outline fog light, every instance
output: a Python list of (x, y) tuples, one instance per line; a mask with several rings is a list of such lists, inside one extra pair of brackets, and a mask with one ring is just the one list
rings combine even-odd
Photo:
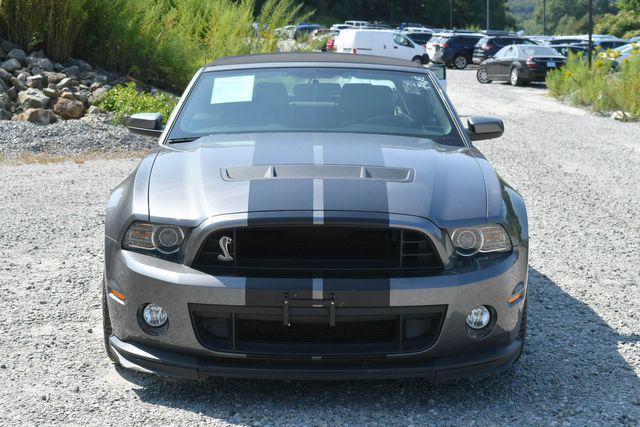
[(484, 306), (477, 306), (469, 313), (466, 319), (466, 322), (469, 327), (477, 330), (485, 328), (489, 323), (491, 319), (491, 315), (489, 309)]
[(168, 316), (164, 308), (154, 303), (151, 303), (146, 305), (143, 311), (143, 318), (146, 324), (152, 327), (157, 328), (163, 326), (167, 322)]

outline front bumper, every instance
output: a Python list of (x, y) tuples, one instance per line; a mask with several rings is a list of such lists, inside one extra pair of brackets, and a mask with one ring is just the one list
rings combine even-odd
[[(342, 308), (388, 310), (404, 315), (426, 307), (446, 306), (436, 338), (423, 347), (406, 351), (392, 351), (359, 357), (329, 354), (321, 349), (315, 354), (267, 354), (246, 348), (221, 349), (206, 345), (198, 336), (191, 307), (195, 305), (232, 307), (235, 313), (247, 308), (260, 310), (263, 306), (276, 310), (275, 300), (283, 301), (277, 293), (286, 293), (296, 299), (296, 280), (287, 279), (266, 280), (262, 294), (250, 296), (248, 279), (242, 277), (224, 277), (207, 274), (184, 265), (121, 249), (119, 242), (107, 238), (105, 246), (105, 284), (108, 291), (114, 290), (127, 296), (124, 302), (111, 293), (107, 299), (112, 329), (111, 345), (124, 367), (163, 374), (200, 378), (210, 376), (289, 378), (392, 378), (414, 376), (440, 378), (498, 371), (509, 367), (520, 350), (518, 333), (527, 287), (528, 251), (526, 244), (515, 246), (513, 252), (486, 263), (472, 260), (449, 268), (437, 276), (391, 278), (385, 286), (386, 298), (379, 299), (379, 281), (364, 279), (352, 281), (336, 292), (336, 304)], [(477, 305), (488, 305), (494, 309), (495, 320), (490, 333), (480, 339), (472, 337), (465, 324), (466, 315)], [(169, 322), (165, 333), (158, 335), (148, 334), (141, 325), (140, 308), (151, 301), (162, 306), (168, 311)], [(524, 289), (523, 296), (509, 303), (516, 289)]]
[(275, 363), (266, 361), (234, 360), (225, 361), (211, 357), (197, 356), (170, 351), (146, 345), (127, 343), (112, 335), (110, 345), (123, 367), (142, 372), (196, 379), (204, 379), (210, 377), (259, 378), (268, 379), (319, 380), (370, 379), (389, 379), (418, 377), (430, 379), (446, 379), (501, 372), (510, 368), (521, 351), (521, 342), (518, 338), (511, 343), (479, 353), (430, 359), (419, 363), (394, 362), (390, 361), (377, 363), (365, 362), (354, 364), (326, 364), (312, 361), (302, 364), (290, 363)]

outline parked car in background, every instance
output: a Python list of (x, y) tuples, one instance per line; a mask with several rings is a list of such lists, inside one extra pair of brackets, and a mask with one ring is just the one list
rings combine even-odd
[(433, 33), (433, 31), (427, 28), (423, 27), (406, 27), (401, 31), (404, 33)]
[(547, 44), (551, 46), (558, 45), (578, 44), (583, 42), (585, 40), (581, 38), (576, 36), (577, 37), (556, 37), (548, 41)]
[(368, 21), (362, 21), (353, 20), (349, 21), (345, 21), (344, 25), (345, 24), (351, 26), (355, 28), (365, 28), (369, 25)]
[[(592, 40), (592, 44), (594, 49), (601, 50), (614, 49), (628, 44), (629, 41), (625, 39), (611, 38), (605, 38), (603, 39), (596, 39)], [(588, 40), (585, 40), (578, 44), (587, 48), (588, 48)]]
[(344, 24), (333, 24), (330, 28), (330, 30), (341, 30), (345, 29), (356, 28), (356, 27), (350, 25)]
[(450, 33), (448, 34), (434, 35), (427, 44), (426, 51), (430, 61), (438, 63), (444, 63), (448, 68), (465, 69), (472, 61), (475, 45), (484, 35), (477, 33)]
[(431, 39), (433, 34), (429, 32), (413, 32), (411, 33), (405, 33), (403, 34), (411, 40), (411, 41), (415, 43), (424, 46), (426, 49), (426, 45), (430, 39)]
[(582, 54), (586, 58), (588, 51), (588, 47), (580, 44), (561, 44), (551, 46), (559, 53), (565, 57), (567, 57), (571, 54)]
[(411, 41), (407, 36), (398, 32), (390, 30), (348, 29), (340, 32), (336, 39), (334, 44), (336, 52), (369, 55), (373, 55), (403, 59), (415, 62), (419, 64), (425, 64), (427, 61), (424, 47)]
[(495, 54), (493, 58), (488, 59), (482, 63), (477, 72), (477, 80), (484, 85), (493, 81), (509, 81), (513, 86), (517, 86), (536, 81), (544, 81), (547, 73), (550, 70), (559, 68), (565, 65), (566, 59), (554, 49), (548, 46), (526, 45), (512, 45), (503, 48)]
[(473, 59), (473, 63), (478, 64), (482, 63), (485, 60), (492, 57), (501, 49), (506, 46), (516, 44), (526, 44), (535, 45), (535, 42), (527, 38), (509, 35), (507, 36), (486, 36), (480, 39), (476, 44), (474, 48)]
[(317, 30), (323, 28), (318, 24), (313, 24), (301, 23), (296, 26), (292, 36), (296, 40), (304, 39), (308, 38), (311, 33)]
[(554, 38), (551, 36), (527, 36), (527, 38), (531, 40), (535, 43), (541, 45), (546, 45), (550, 43), (548, 42)]
[(407, 28), (425, 28), (425, 25), (418, 23), (404, 22), (400, 24), (399, 28), (402, 32), (403, 31)]
[(640, 56), (640, 43), (630, 43), (625, 45), (606, 52), (602, 52), (601, 56), (610, 60), (613, 61), (613, 69), (618, 70), (623, 63), (631, 58)]

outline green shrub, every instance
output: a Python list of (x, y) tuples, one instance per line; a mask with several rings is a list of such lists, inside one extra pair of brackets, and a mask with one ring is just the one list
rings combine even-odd
[(134, 83), (131, 82), (126, 85), (117, 86), (110, 90), (97, 104), (103, 110), (116, 113), (115, 122), (122, 123), (123, 116), (143, 112), (160, 112), (163, 116), (163, 123), (166, 123), (177, 102), (177, 98), (167, 93), (161, 92), (155, 94), (139, 91)]
[(71, 55), (75, 46), (81, 35), (88, 16), (87, 7), (89, 1), (100, 1), (98, 0), (0, 0), (0, 23), (11, 40), (30, 49), (43, 47), (51, 57), (57, 60), (66, 59)]
[(597, 112), (604, 112), (621, 110), (629, 114), (636, 119), (640, 118), (640, 46), (637, 52), (633, 53), (630, 58), (623, 60), (618, 71), (613, 71), (613, 60), (618, 53), (614, 51), (603, 52), (594, 59), (592, 68), (589, 68), (586, 58), (581, 55), (570, 55), (564, 68), (552, 71), (548, 75), (546, 81), (551, 94), (555, 97), (561, 99), (567, 99), (575, 105), (587, 106)]
[[(0, 0), (0, 25), (11, 40), (31, 49), (43, 48), (48, 55), (59, 61), (75, 56), (145, 81), (152, 81), (154, 85), (177, 90), (183, 89), (197, 68), (222, 56), (276, 51), (278, 39), (275, 29), (307, 17), (293, 0), (265, 0), (258, 11), (255, 6), (257, 0)], [(254, 22), (260, 23), (254, 30)]]

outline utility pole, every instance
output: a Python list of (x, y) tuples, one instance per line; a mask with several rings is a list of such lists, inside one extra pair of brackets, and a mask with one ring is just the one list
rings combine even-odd
[(588, 58), (589, 66), (591, 69), (592, 63), (593, 38), (592, 40), (593, 33), (593, 0), (589, 0), (588, 11), (589, 18), (588, 27), (589, 25), (588, 32)]
[(490, 0), (487, 0), (486, 5), (486, 30), (489, 31), (490, 27)]
[(453, 0), (449, 0), (450, 5), (449, 24), (449, 29), (453, 29)]
[(543, 0), (543, 12), (542, 10), (543, 18), (543, 36), (546, 36), (546, 0)]

